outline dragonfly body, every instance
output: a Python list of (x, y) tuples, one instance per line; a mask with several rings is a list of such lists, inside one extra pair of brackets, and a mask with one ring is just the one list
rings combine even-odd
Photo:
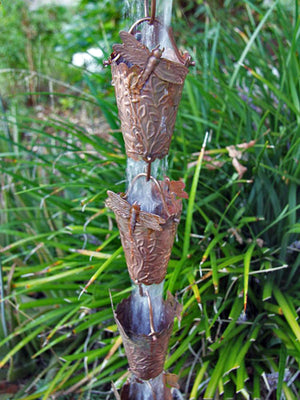
[(129, 213), (130, 211), (129, 224), (129, 232), (131, 238), (134, 232), (138, 217), (139, 217), (140, 210), (140, 206), (138, 204), (134, 203), (130, 208)]
[(150, 55), (147, 60), (144, 68), (139, 78), (138, 85), (141, 88), (148, 79), (153, 72), (154, 74), (156, 68), (159, 64), (161, 60), (162, 55), (162, 51), (158, 48), (155, 48), (150, 54)]

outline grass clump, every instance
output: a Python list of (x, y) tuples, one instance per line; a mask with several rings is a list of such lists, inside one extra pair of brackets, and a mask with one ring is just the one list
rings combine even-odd
[[(174, 31), (179, 33), (181, 42), (193, 53), (196, 65), (187, 78), (169, 158), (169, 173), (172, 179), (183, 177), (189, 193), (169, 265), (166, 286), (183, 304), (183, 325), (175, 324), (166, 368), (179, 375), (181, 390), (186, 399), (253, 398), (298, 399), (300, 391), (298, 375), (300, 358), (299, 297), (299, 233), (300, 133), (299, 40), (300, 24), (297, 1), (291, 9), (279, 1), (264, 9), (265, 2), (224, 2), (224, 7), (217, 8), (201, 2), (192, 9), (176, 2)], [(6, 306), (1, 308), (1, 380), (19, 383), (11, 398), (22, 399), (113, 398), (110, 382), (114, 381), (119, 388), (126, 379), (127, 363), (112, 315), (109, 297), (109, 289), (115, 304), (128, 294), (129, 280), (113, 214), (103, 206), (107, 190), (124, 191), (125, 155), (112, 91), (107, 83), (102, 87), (108, 71), (102, 71), (98, 77), (85, 72), (81, 85), (64, 87), (64, 92), (40, 93), (34, 107), (25, 107), (26, 94), (3, 92), (0, 132), (1, 164), (1, 304)], [(109, 26), (105, 26), (101, 36), (111, 35)], [(183, 16), (190, 25), (190, 30), (182, 27)]]

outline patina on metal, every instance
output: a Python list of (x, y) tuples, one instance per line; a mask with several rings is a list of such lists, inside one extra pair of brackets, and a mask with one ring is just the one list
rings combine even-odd
[[(130, 204), (127, 200), (128, 194), (117, 194), (111, 191), (107, 191), (108, 197), (105, 205), (114, 211), (116, 218), (130, 276), (134, 283), (147, 285), (158, 284), (163, 281), (165, 277), (170, 256), (177, 228), (180, 218), (182, 207), (181, 197), (187, 198), (187, 194), (184, 191), (184, 183), (181, 181), (171, 181), (167, 178), (162, 181), (157, 181), (152, 176), (151, 179), (156, 183), (152, 188), (154, 193), (154, 197), (161, 198), (161, 203), (153, 213), (142, 211), (139, 204)], [(140, 174), (135, 179), (145, 177), (145, 174)]]
[(173, 323), (175, 316), (180, 317), (182, 307), (169, 292), (168, 299), (163, 302), (163, 318), (161, 319), (159, 329), (153, 333), (150, 329), (148, 334), (139, 334), (135, 332), (132, 324), (131, 305), (131, 296), (120, 303), (114, 312), (114, 317), (121, 335), (129, 365), (129, 369), (138, 379), (147, 380), (155, 378), (162, 373), (168, 346), (169, 339), (171, 335), (173, 327)]
[(108, 63), (111, 64), (111, 68), (122, 132), (124, 139), (127, 156), (137, 160), (142, 159), (150, 164), (156, 159), (161, 159), (168, 154), (183, 86), (188, 70), (188, 66), (192, 64), (187, 53), (181, 54), (175, 44), (171, 29), (167, 29), (173, 49), (169, 49), (172, 53), (172, 60), (163, 57), (163, 50), (158, 45), (151, 50), (135, 38), (134, 31), (138, 25), (145, 22), (155, 25), (162, 25), (153, 15), (147, 16), (136, 22), (128, 32), (121, 31), (120, 36), (123, 43), (113, 45), (113, 52)]

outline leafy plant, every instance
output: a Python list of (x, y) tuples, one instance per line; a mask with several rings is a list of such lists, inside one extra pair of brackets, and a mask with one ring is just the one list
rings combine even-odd
[[(17, 0), (13, 2), (4, 2), (0, 8), (0, 14), (1, 27), (0, 38), (1, 45), (0, 54), (0, 69), (25, 69), (31, 71), (36, 71), (48, 75), (54, 70), (59, 70), (62, 75), (63, 69), (61, 65), (53, 55), (54, 51), (53, 47), (56, 42), (60, 28), (71, 16), (66, 8), (49, 6), (30, 11), (24, 1)], [(1, 79), (1, 86), (4, 90), (5, 80)]]
[[(276, 2), (266, 10), (261, 3), (247, 1), (229, 2), (218, 8), (202, 2), (193, 3), (193, 15), (184, 4), (174, 9), (175, 31), (183, 44), (189, 48), (196, 62), (187, 79), (168, 162), (171, 179), (183, 178), (190, 196), (184, 207), (165, 285), (183, 305), (182, 325), (175, 323), (166, 368), (179, 375), (181, 390), (186, 399), (253, 398), (295, 399), (299, 397), (299, 281), (299, 163), (299, 23), (298, 2), (290, 12)], [(1, 354), (2, 378), (22, 383), (12, 398), (20, 399), (77, 398), (112, 398), (111, 380), (119, 389), (126, 379), (126, 360), (112, 315), (109, 292), (115, 305), (128, 294), (130, 284), (113, 214), (103, 206), (107, 188), (118, 192), (125, 191), (125, 157), (113, 94), (106, 81), (105, 92), (99, 79), (85, 73), (85, 89), (67, 87), (54, 93), (55, 107), (46, 106), (51, 98), (48, 93), (39, 95), (43, 109), (23, 109), (22, 95), (5, 95), (6, 103), (2, 106), (0, 140), (1, 156), (1, 233), (2, 289), (6, 311), (2, 310)], [(83, 16), (101, 7), (102, 2), (90, 8), (81, 2)], [(104, 39), (107, 28), (105, 24), (101, 34)], [(79, 120), (70, 120), (75, 111)], [(181, 22), (185, 12), (189, 20)], [(76, 98), (76, 107), (69, 101)], [(81, 34), (75, 30), (73, 38)]]

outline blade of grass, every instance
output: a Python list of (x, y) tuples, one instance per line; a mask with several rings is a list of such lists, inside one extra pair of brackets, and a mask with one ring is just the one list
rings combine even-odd
[(180, 271), (185, 262), (188, 255), (189, 250), (190, 246), (190, 236), (192, 227), (192, 223), (194, 208), (194, 206), (201, 168), (204, 154), (208, 137), (208, 133), (206, 133), (200, 153), (197, 162), (195, 171), (189, 196), (186, 221), (184, 235), (184, 240), (183, 244), (182, 257), (177, 267), (174, 271), (170, 280), (168, 290), (172, 293), (174, 286)]
[(235, 66), (234, 71), (232, 75), (229, 83), (229, 87), (232, 88), (235, 82), (241, 66), (242, 66), (246, 57), (258, 35), (260, 31), (273, 11), (277, 4), (276, 0), (268, 10), (256, 28), (248, 42), (240, 57)]
[(244, 260), (244, 313), (246, 312), (247, 304), (248, 289), (249, 281), (249, 274), (251, 262), (252, 255), (255, 247), (256, 246), (256, 242), (253, 242), (246, 252)]
[(276, 393), (276, 400), (281, 400), (282, 393), (283, 387), (284, 378), (285, 374), (285, 370), (287, 358), (287, 353), (286, 348), (285, 346), (281, 346), (279, 360), (279, 364), (278, 379)]
[(227, 346), (220, 351), (217, 363), (214, 368), (212, 373), (208, 384), (203, 397), (205, 399), (210, 400), (215, 398), (215, 396), (219, 380), (221, 379), (224, 373), (224, 367), (227, 359), (230, 353), (231, 353), (233, 342), (230, 342)]
[(218, 268), (215, 251), (213, 249), (210, 253), (210, 257), (212, 270), (212, 277), (214, 288), (215, 294), (218, 294), (219, 288), (219, 281)]
[(244, 398), (250, 399), (250, 396), (245, 386), (245, 382), (246, 382), (248, 378), (246, 369), (244, 360), (241, 365), (237, 370), (236, 377), (236, 393), (241, 393), (242, 391), (242, 395), (244, 396)]
[(0, 362), (0, 368), (1, 368), (6, 364), (8, 360), (12, 357), (21, 349), (34, 338), (36, 337), (43, 331), (44, 327), (43, 325), (41, 326), (40, 326), (35, 330), (28, 334), (9, 351)]
[(194, 381), (194, 382), (190, 395), (189, 400), (196, 400), (199, 398), (198, 394), (198, 390), (199, 386), (201, 383), (209, 365), (209, 361), (205, 361), (198, 372)]
[(296, 320), (294, 315), (294, 311), (292, 310), (291, 309), (283, 293), (276, 287), (274, 287), (273, 290), (274, 296), (282, 310), (283, 314), (286, 319), (286, 320), (294, 333), (296, 337), (298, 342), (300, 342), (300, 329), (299, 325)]
[(85, 286), (79, 297), (84, 293), (87, 289), (99, 276), (121, 253), (122, 255), (123, 250), (122, 246), (118, 248), (118, 250), (113, 253), (109, 259), (105, 261), (101, 267), (96, 271)]

